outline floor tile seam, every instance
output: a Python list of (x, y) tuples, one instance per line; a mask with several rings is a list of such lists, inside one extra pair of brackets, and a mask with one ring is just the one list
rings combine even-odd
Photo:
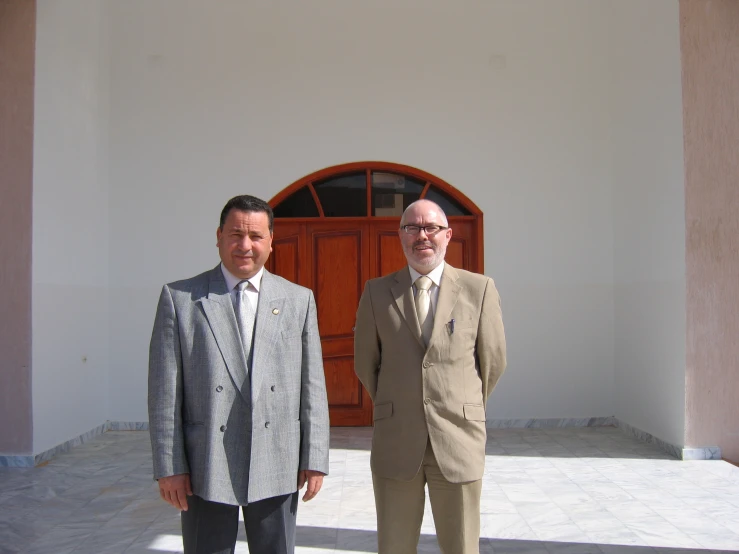
[[(26, 550), (21, 552), (25, 552), (33, 549), (36, 544), (40, 543), (49, 535), (56, 529), (60, 527), (61, 524), (57, 524), (50, 529), (44, 534), (38, 537), (32, 542), (27, 546)], [(81, 542), (85, 540), (95, 532), (93, 530), (89, 533), (84, 535), (81, 539)], [(67, 552), (74, 552), (74, 550), (71, 550)]]
[[(624, 522), (615, 514), (608, 507), (613, 505), (613, 501), (609, 500), (605, 501), (594, 498), (588, 491), (580, 487), (584, 494), (588, 495), (598, 506), (612, 514), (612, 515), (622, 523)], [(620, 487), (617, 487), (621, 490), (628, 495), (631, 500), (635, 502), (641, 506), (650, 510), (656, 515), (659, 516), (653, 509), (638, 499), (634, 497)]]
[[(121, 513), (133, 500), (129, 500), (124, 506), (115, 512), (113, 516), (101, 523), (98, 527), (98, 529), (103, 527), (106, 524), (111, 521)], [(89, 500), (87, 503), (86, 503), (74, 511), (81, 511), (88, 507), (95, 499), (101, 497), (99, 495)], [(62, 525), (73, 516), (71, 512), (68, 517), (63, 521), (56, 526)]]
[[(650, 549), (649, 552), (656, 554), (658, 551), (654, 549), (654, 547), (645, 544), (642, 538), (627, 529), (628, 537), (620, 534), (619, 538), (607, 539), (617, 541), (615, 542), (604, 542), (603, 538), (596, 535), (586, 535), (591, 542), (595, 545), (608, 547), (608, 551), (614, 548), (621, 548), (626, 549), (626, 552), (636, 547), (643, 553), (642, 549)], [(622, 544), (626, 538), (630, 539), (633, 543)]]
[[(680, 551), (688, 554), (697, 551), (693, 549), (697, 548), (699, 553), (703, 549), (702, 545), (685, 534), (680, 532), (672, 534), (668, 538), (659, 534), (650, 534), (645, 531), (637, 531), (635, 533), (647, 544), (659, 552), (666, 550)], [(684, 544), (686, 539), (695, 544)], [(677, 539), (680, 539), (681, 544), (676, 546)], [(664, 546), (663, 542), (668, 542), (670, 545)]]
[(549, 480), (553, 477), (557, 479), (553, 482), (543, 483), (541, 479), (537, 479), (538, 475), (531, 475), (527, 470), (527, 474), (532, 482), (541, 488), (544, 488), (543, 485), (564, 484), (568, 484), (572, 483), (571, 479), (559, 469), (555, 468), (559, 475), (552, 476), (548, 476)]
[[(737, 540), (739, 546), (739, 533), (730, 528), (726, 526), (721, 522), (713, 518), (710, 519), (710, 520), (721, 527), (729, 534), (733, 535)], [(709, 531), (712, 533), (715, 531)]]
[[(609, 483), (613, 486), (617, 488), (625, 494), (631, 499), (635, 501), (639, 502), (643, 504), (640, 500), (632, 495), (630, 491), (612, 480), (608, 475), (600, 471), (597, 472), (604, 478), (608, 479)], [(588, 492), (583, 489), (586, 493)]]
[[(543, 496), (547, 499), (549, 503), (555, 506), (564, 513), (571, 519), (571, 517), (567, 510), (559, 503), (555, 500), (554, 496), (557, 496), (550, 493), (547, 493), (546, 489), (542, 487)], [(590, 495), (586, 495), (591, 499)], [(583, 493), (586, 494), (588, 493)]]
[[(645, 535), (651, 532), (655, 535), (663, 536), (668, 532), (670, 537), (675, 537), (688, 538), (688, 534), (685, 533), (673, 524), (665, 520), (664, 523), (673, 529), (666, 530), (661, 527), (658, 532), (638, 528), (638, 523), (626, 523), (617, 516), (615, 516), (624, 526), (632, 532), (640, 536)], [(650, 525), (650, 530), (654, 529), (654, 527)], [(680, 548), (679, 546), (674, 548)]]
[[(705, 535), (688, 534), (688, 536), (693, 540), (709, 551), (718, 552), (726, 552), (728, 548), (732, 548), (731, 552), (739, 550), (739, 536), (731, 537), (731, 541), (736, 541), (728, 547), (725, 546), (717, 547), (715, 542), (709, 544), (710, 541), (704, 543), (700, 537)], [(712, 539), (716, 537), (711, 536)]]
[[(126, 508), (132, 504), (132, 502), (129, 502), (122, 508), (113, 516), (100, 526), (100, 528), (104, 527), (118, 517), (126, 517), (121, 515)], [(163, 506), (164, 509), (160, 511), (155, 518), (148, 522), (148, 525), (144, 528), (147, 529), (163, 514), (161, 513), (166, 513), (166, 506)], [(165, 502), (162, 500), (162, 505)]]
[[(581, 530), (583, 534), (591, 540), (594, 540), (591, 536), (592, 533), (602, 532), (604, 531), (596, 531), (592, 529), (588, 530), (579, 524), (577, 519), (575, 519), (574, 522), (577, 527)], [(627, 531), (633, 534), (633, 533), (626, 525), (611, 514), (611, 517)], [(614, 529), (611, 523), (608, 528), (609, 532)]]
[[(341, 480), (341, 493), (339, 497), (339, 509), (338, 520), (340, 521), (343, 514), (343, 503), (342, 499), (344, 498), (344, 492), (346, 485), (346, 481), (342, 473)], [(335, 533), (334, 540), (336, 544), (338, 541), (338, 537), (339, 531), (338, 524), (337, 522), (337, 526), (334, 530)], [(344, 462), (344, 469), (346, 470), (347, 463), (345, 459)]]
[[(593, 464), (588, 464), (595, 472), (608, 479), (612, 481), (611, 474), (615, 473), (619, 473), (622, 471), (626, 471), (629, 469), (627, 465), (619, 464), (609, 467), (603, 467), (603, 465)], [(610, 459), (615, 460), (614, 457)]]
[[(144, 532), (142, 530), (139, 534), (134, 537), (131, 541), (127, 543), (122, 552), (124, 552), (130, 548), (138, 539)], [(95, 537), (95, 532), (84, 539), (76, 546), (80, 547), (84, 547), (86, 543)]]
[[(534, 526), (530, 523), (528, 518), (523, 514), (519, 508), (518, 503), (511, 501), (513, 505), (516, 510), (516, 514), (521, 518), (532, 531), (536, 534), (536, 530)], [(570, 522), (574, 524), (570, 515), (565, 512), (560, 508), (560, 510), (566, 517)]]
[[(672, 525), (665, 517), (660, 514), (656, 512), (649, 506), (637, 500), (635, 505), (629, 505), (629, 509), (636, 508), (640, 508), (648, 511), (650, 513), (646, 514), (642, 513), (642, 515), (638, 519), (642, 520), (647, 517), (651, 517), (660, 518), (663, 522), (667, 524)], [(625, 524), (626, 522), (618, 515), (618, 511), (614, 509), (613, 504), (610, 504), (610, 509), (608, 505), (603, 507), (616, 518), (620, 521)]]
[[(704, 490), (708, 488), (704, 485), (700, 484), (700, 482), (696, 481), (696, 478), (700, 479), (699, 476), (693, 474), (693, 472), (682, 472), (682, 476), (685, 480), (698, 487)], [(736, 484), (737, 483), (724, 479), (721, 481), (727, 481), (732, 484)], [(719, 486), (714, 488), (720, 488), (720, 484)]]
[[(544, 531), (543, 526), (537, 526), (540, 528), (538, 529), (530, 525), (528, 526), (533, 530), (534, 534), (540, 542), (547, 543), (553, 543), (551, 542), (560, 543), (569, 543), (576, 542), (571, 539), (563, 540), (556, 539), (552, 539), (550, 535), (549, 537), (543, 535)], [(583, 532), (578, 528), (572, 524), (573, 527), (578, 530), (581, 534)]]

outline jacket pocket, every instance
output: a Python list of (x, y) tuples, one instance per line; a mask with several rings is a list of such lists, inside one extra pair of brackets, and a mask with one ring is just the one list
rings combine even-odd
[(387, 418), (392, 416), (393, 412), (393, 403), (391, 402), (384, 403), (375, 405), (374, 410), (374, 414), (373, 419), (375, 421)]
[(475, 421), (486, 421), (485, 409), (483, 405), (467, 404), (463, 405), (464, 416), (466, 420)]

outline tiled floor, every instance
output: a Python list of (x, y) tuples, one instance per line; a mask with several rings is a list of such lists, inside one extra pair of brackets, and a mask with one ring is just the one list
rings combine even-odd
[[(594, 428), (490, 430), (483, 488), (481, 553), (608, 553), (739, 552), (739, 469), (722, 461), (683, 462), (670, 459), (652, 446), (629, 438), (613, 427)], [(147, 432), (109, 432), (40, 467), (28, 469), (0, 468), (0, 553), (57, 554), (167, 553), (181, 551), (178, 513), (160, 500), (151, 475), (150, 451)], [(299, 506), (297, 552), (305, 554), (376, 552), (374, 505), (369, 467), (370, 429), (332, 429), (331, 473), (317, 499)], [(418, 552), (437, 553), (433, 522), (428, 505)], [(237, 552), (248, 552), (242, 530)]]

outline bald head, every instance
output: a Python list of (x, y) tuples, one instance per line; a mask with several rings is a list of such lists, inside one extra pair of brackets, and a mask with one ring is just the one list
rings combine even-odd
[(432, 217), (437, 217), (436, 223), (446, 227), (448, 225), (448, 221), (444, 212), (440, 206), (431, 200), (422, 199), (413, 202), (406, 208), (401, 218), (400, 226), (404, 226), (403, 225), (415, 223), (419, 214), (424, 215), (422, 216), (428, 215)]

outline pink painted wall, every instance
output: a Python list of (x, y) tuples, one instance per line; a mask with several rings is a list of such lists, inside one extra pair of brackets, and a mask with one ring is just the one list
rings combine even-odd
[(687, 333), (686, 356), (686, 446), (721, 446), (723, 458), (739, 463), (739, 0), (681, 0), (680, 5), (684, 124), (686, 226)]
[(32, 454), (31, 343), (31, 278), (34, 78), (36, 10), (36, 0), (3, 0), (0, 4), (0, 123), (0, 261), (0, 374), (0, 454)]

